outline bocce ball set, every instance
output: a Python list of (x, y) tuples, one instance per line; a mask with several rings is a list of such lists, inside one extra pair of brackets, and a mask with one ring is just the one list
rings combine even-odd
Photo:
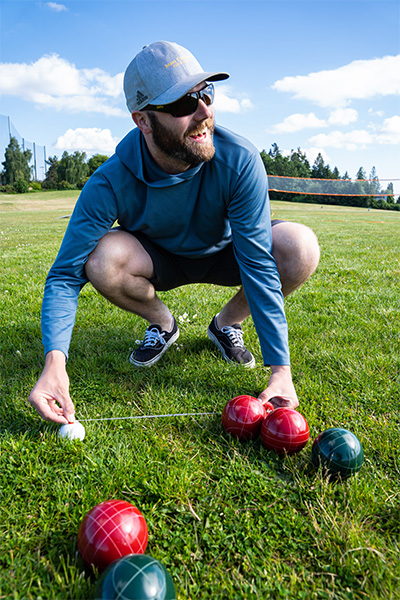
[[(161, 562), (145, 554), (148, 541), (148, 530), (145, 518), (138, 508), (123, 500), (107, 500), (97, 505), (88, 512), (80, 524), (77, 540), (78, 550), (85, 563), (98, 569), (101, 574), (96, 587), (95, 600), (176, 600), (176, 593), (172, 578)], [(310, 434), (307, 420), (296, 410), (282, 407), (277, 409), (269, 402), (263, 404), (257, 399), (248, 395), (240, 395), (228, 401), (222, 412), (222, 426), (227, 433), (242, 441), (254, 440), (260, 435), (264, 447), (281, 455), (292, 455), (301, 451), (307, 444)], [(364, 457), (363, 448), (355, 435), (346, 429), (333, 427), (317, 435), (312, 445), (311, 461), (317, 467), (321, 467), (330, 479), (346, 479), (360, 470)], [(78, 421), (60, 427), (59, 436), (71, 440), (84, 440), (86, 428)], [(184, 413), (173, 415), (157, 415), (119, 418), (148, 418), (216, 414), (212, 413)], [(90, 419), (95, 420), (112, 420), (108, 419)]]
[[(254, 397), (247, 395), (241, 395), (230, 400), (225, 406), (222, 413), (222, 425), (226, 432), (240, 440), (244, 441), (254, 439), (261, 434), (262, 444), (268, 449), (274, 451), (278, 454), (286, 454), (290, 455), (300, 452), (306, 445), (309, 439), (309, 427), (305, 418), (296, 410), (288, 408), (275, 408), (269, 402), (264, 405)], [(340, 478), (345, 479), (359, 471), (363, 463), (364, 455), (361, 443), (353, 433), (343, 428), (330, 428), (316, 436), (312, 446), (312, 463), (317, 467), (321, 467), (330, 479)]]

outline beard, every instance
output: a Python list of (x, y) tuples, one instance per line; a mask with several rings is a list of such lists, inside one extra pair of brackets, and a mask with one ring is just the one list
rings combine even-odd
[[(152, 136), (153, 141), (157, 148), (170, 159), (174, 159), (191, 167), (195, 167), (202, 163), (211, 160), (215, 153), (215, 148), (213, 142), (213, 134), (215, 126), (213, 119), (208, 119), (186, 131), (183, 136), (183, 140), (171, 129), (162, 124), (155, 113), (149, 111), (148, 116), (151, 124)], [(208, 141), (204, 144), (197, 143), (189, 138), (204, 131), (205, 127), (207, 128)]]

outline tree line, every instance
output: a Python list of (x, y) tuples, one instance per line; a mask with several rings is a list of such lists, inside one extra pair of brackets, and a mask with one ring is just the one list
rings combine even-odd
[[(363, 167), (360, 167), (356, 175), (356, 180), (361, 183), (351, 183), (355, 193), (360, 194), (356, 196), (350, 196), (333, 194), (315, 195), (303, 193), (299, 194), (274, 191), (270, 191), (271, 200), (280, 200), (297, 202), (354, 206), (392, 210), (400, 210), (400, 203), (395, 203), (394, 196), (393, 183), (389, 183), (386, 190), (382, 190), (376, 170), (373, 166), (369, 178)], [(329, 165), (325, 163), (323, 156), (319, 152), (312, 167), (306, 155), (300, 148), (291, 151), (290, 155), (283, 155), (276, 143), (273, 143), (269, 152), (262, 150), (261, 155), (268, 176), (294, 177), (304, 179), (335, 180), (350, 181), (351, 179), (347, 171), (342, 176), (336, 166), (332, 170)], [(310, 185), (303, 185), (304, 189), (310, 189)], [(387, 194), (381, 198), (377, 195), (383, 193)], [(302, 187), (299, 181), (298, 188)], [(343, 189), (349, 189), (342, 185)], [(363, 193), (369, 196), (361, 196)]]
[(71, 154), (65, 151), (59, 160), (57, 156), (49, 157), (46, 161), (47, 169), (45, 179), (40, 182), (34, 180), (30, 163), (32, 156), (31, 150), (22, 151), (16, 138), (11, 137), (5, 152), (5, 159), (3, 163), (3, 170), (0, 174), (1, 191), (8, 193), (16, 192), (22, 193), (34, 190), (63, 190), (82, 189), (86, 182), (99, 166), (109, 158), (107, 155), (96, 154), (87, 160), (87, 153), (76, 151)]
[[(16, 138), (12, 137), (6, 149), (3, 170), (0, 174), (0, 191), (8, 193), (19, 193), (37, 190), (57, 190), (82, 189), (88, 179), (109, 157), (101, 154), (96, 154), (87, 160), (86, 153), (77, 151), (71, 154), (65, 151), (59, 160), (56, 155), (46, 160), (47, 168), (45, 179), (41, 182), (34, 181), (31, 164), (32, 154), (30, 150), (21, 151)], [(360, 182), (360, 193), (370, 194), (368, 196), (320, 195), (271, 191), (270, 195), (272, 200), (368, 207), (400, 211), (400, 203), (395, 203), (393, 195), (393, 183), (387, 186), (387, 195), (381, 198), (373, 196), (382, 192), (376, 169), (373, 166), (368, 182), (365, 170), (361, 166), (355, 178)], [(312, 167), (303, 151), (299, 148), (284, 156), (275, 142), (269, 151), (262, 150), (260, 154), (268, 176), (275, 176), (325, 180), (351, 180), (348, 172), (341, 176), (336, 166), (332, 170), (319, 153)], [(304, 185), (304, 190), (310, 188)]]

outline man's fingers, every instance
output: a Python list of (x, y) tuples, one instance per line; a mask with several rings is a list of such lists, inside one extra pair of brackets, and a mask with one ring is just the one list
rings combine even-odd
[(30, 403), (44, 420), (61, 424), (72, 423), (75, 421), (74, 410), (74, 406), (70, 398), (63, 400), (60, 399), (58, 404), (53, 398), (47, 398), (44, 396), (37, 397), (31, 394), (28, 399)]
[(258, 395), (258, 400), (260, 400), (264, 405), (264, 403), (269, 401), (271, 396), (271, 395), (269, 392), (268, 388), (264, 390)]
[(69, 423), (73, 423), (75, 420), (74, 410), (74, 406), (71, 400), (69, 399), (62, 403), (63, 413), (68, 422)]
[(299, 402), (298, 402), (297, 398), (287, 398), (283, 396), (280, 396), (276, 395), (269, 399), (269, 402), (276, 408), (282, 407), (295, 409), (299, 406)]
[(270, 395), (265, 389), (258, 397), (262, 404), (269, 402), (276, 408), (283, 407), (295, 409), (300, 405), (297, 398), (282, 396), (284, 395)]
[[(39, 414), (44, 420), (57, 423), (64, 424), (68, 423), (68, 421), (64, 415), (62, 409), (56, 406), (52, 407), (47, 401), (43, 401), (45, 402), (38, 404), (33, 402), (32, 404)], [(57, 408), (57, 410), (54, 409)]]

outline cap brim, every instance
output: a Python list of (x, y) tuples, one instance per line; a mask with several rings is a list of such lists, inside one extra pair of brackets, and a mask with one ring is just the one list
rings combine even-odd
[(208, 81), (213, 82), (227, 79), (230, 75), (225, 72), (202, 72), (190, 76), (186, 79), (174, 85), (162, 94), (150, 101), (149, 104), (165, 105), (178, 100), (187, 93), (194, 87), (203, 82)]

